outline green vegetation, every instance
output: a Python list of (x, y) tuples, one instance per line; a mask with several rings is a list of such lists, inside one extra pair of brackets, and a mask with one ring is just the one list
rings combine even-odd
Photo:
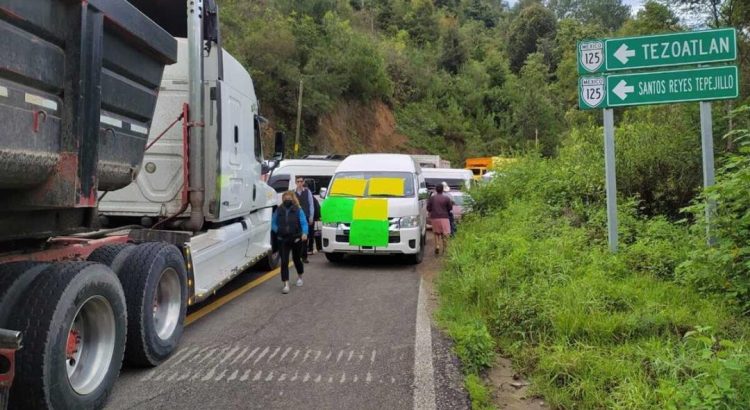
[[(724, 159), (716, 187), (706, 194), (719, 205), (711, 231), (717, 246), (706, 245), (704, 218), (705, 206), (702, 198), (686, 209), (686, 219), (677, 221), (658, 214), (669, 209), (679, 183), (654, 185), (656, 180), (665, 178), (661, 170), (685, 166), (679, 156), (661, 155), (662, 166), (644, 167), (655, 160), (652, 152), (622, 149), (617, 160), (639, 171), (641, 188), (650, 188), (650, 203), (640, 199), (620, 200), (621, 250), (615, 255), (608, 253), (603, 192), (603, 167), (598, 156), (581, 154), (602, 151), (597, 138), (602, 129), (586, 127), (573, 129), (555, 160), (529, 155), (505, 171), (505, 175), (473, 191), (476, 213), (465, 222), (450, 250), (445, 269), (440, 278), (441, 309), (438, 316), (454, 340), (468, 370), (475, 372), (490, 361), (493, 343), (485, 341), (488, 333), (501, 353), (512, 358), (519, 371), (531, 377), (533, 390), (556, 408), (739, 408), (750, 404), (750, 323), (747, 319), (750, 305), (749, 227), (750, 132), (734, 131), (740, 150)], [(617, 143), (626, 146), (629, 138), (637, 139), (642, 124), (626, 121), (618, 131)], [(653, 132), (652, 147), (670, 146), (675, 136)], [(488, 350), (466, 349), (464, 345), (486, 346)], [(660, 198), (670, 199), (658, 205)]]
[[(396, 133), (408, 143), (391, 145), (405, 152), (438, 154), (456, 164), (472, 156), (511, 155), (522, 157), (498, 179), (473, 191), (474, 207), (452, 247), (439, 286), (442, 306), (438, 317), (456, 342), (455, 349), (467, 373), (465, 384), (477, 409), (491, 406), (491, 396), (479, 376), (498, 353), (512, 357), (518, 370), (532, 378), (534, 391), (556, 408), (739, 408), (750, 404), (750, 324), (750, 198), (750, 138), (745, 130), (750, 128), (750, 3), (744, 0), (650, 0), (634, 15), (622, 0), (519, 0), (512, 5), (496, 0), (220, 0), (224, 46), (251, 71), (270, 130), (294, 131), (299, 83), (304, 82), (302, 113), (302, 152), (318, 152), (337, 147), (321, 129), (324, 122), (339, 124), (338, 138), (366, 141), (353, 131), (379, 125), (376, 118), (358, 118), (364, 127), (353, 127), (335, 116), (341, 107), (385, 106), (396, 118)], [(616, 109), (616, 145), (621, 251), (614, 256), (607, 251), (601, 113), (577, 110), (576, 42), (582, 39), (648, 34), (718, 26), (734, 26), (739, 34), (740, 100), (713, 103), (716, 155), (720, 168), (717, 187), (702, 194), (698, 104)], [(718, 204), (710, 231), (715, 246), (706, 246), (705, 200)], [(363, 145), (353, 150), (369, 151), (373, 148)]]

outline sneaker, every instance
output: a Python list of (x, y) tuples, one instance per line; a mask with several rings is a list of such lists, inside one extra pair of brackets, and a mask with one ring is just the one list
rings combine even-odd
[(296, 286), (299, 287), (303, 286), (303, 282), (304, 283), (302, 278), (300, 277), (299, 277), (296, 282)]
[(286, 282), (285, 281), (284, 286), (282, 289), (282, 293), (284, 294), (288, 294), (290, 290), (290, 288), (288, 282)]

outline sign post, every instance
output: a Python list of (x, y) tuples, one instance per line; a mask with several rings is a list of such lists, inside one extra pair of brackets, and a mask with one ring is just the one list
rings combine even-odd
[(618, 251), (618, 227), (616, 178), (614, 140), (614, 117), (612, 109), (603, 109), (604, 125), (604, 139), (605, 161), (605, 176), (606, 180), (605, 184), (606, 194), (608, 222), (608, 240), (610, 251), (614, 253)]
[[(606, 189), (608, 224), (608, 238), (610, 250), (616, 252), (618, 247), (614, 142), (614, 117), (612, 108), (654, 104), (700, 102), (701, 132), (704, 188), (714, 185), (714, 168), (711, 105), (710, 101), (737, 98), (740, 91), (737, 66), (702, 67), (690, 69), (628, 73), (620, 74), (606, 72), (687, 65), (701, 65), (711, 63), (734, 61), (737, 57), (736, 31), (732, 28), (720, 29), (646, 36), (580, 41), (577, 46), (579, 74), (590, 76), (579, 78), (579, 108), (584, 109), (603, 109)], [(715, 210), (715, 203), (709, 201), (706, 208), (707, 233), (709, 246), (712, 242), (710, 224)]]

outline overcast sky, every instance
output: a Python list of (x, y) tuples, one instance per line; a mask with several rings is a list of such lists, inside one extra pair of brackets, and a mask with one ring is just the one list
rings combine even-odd
[[(646, 0), (623, 0), (623, 3), (627, 4), (631, 6), (633, 12), (637, 11), (641, 6), (641, 4)], [(508, 0), (509, 5), (511, 5), (511, 6), (517, 2), (517, 0)]]

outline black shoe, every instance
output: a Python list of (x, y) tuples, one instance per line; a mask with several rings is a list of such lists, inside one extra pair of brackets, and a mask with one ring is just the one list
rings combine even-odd
[(304, 262), (302, 263), (309, 263), (309, 261), (310, 260), (306, 259), (301, 260)]

